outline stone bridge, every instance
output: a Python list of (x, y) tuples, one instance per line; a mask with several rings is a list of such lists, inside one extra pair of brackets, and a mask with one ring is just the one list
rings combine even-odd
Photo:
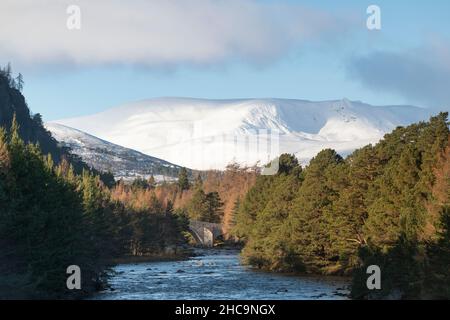
[(220, 236), (223, 235), (222, 229), (222, 225), (218, 223), (213, 223), (201, 221), (191, 220), (190, 219), (189, 228), (197, 243), (207, 247), (211, 247), (214, 245), (214, 241)]

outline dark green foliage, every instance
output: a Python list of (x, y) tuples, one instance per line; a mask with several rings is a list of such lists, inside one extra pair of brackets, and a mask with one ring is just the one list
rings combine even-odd
[(20, 91), (24, 90), (23, 89), (24, 83), (23, 77), (21, 73), (19, 73), (15, 80), (16, 85), (16, 89)]
[[(371, 244), (360, 248), (359, 255), (364, 264), (354, 270), (351, 296), (356, 299), (366, 298), (375, 299), (412, 299), (420, 296), (423, 279), (423, 273), (421, 264), (416, 258), (419, 254), (418, 244), (407, 240), (407, 237), (401, 236), (394, 245), (385, 252), (378, 247)], [(368, 266), (375, 265), (380, 266), (381, 274), (381, 290), (369, 290), (366, 285), (366, 280), (368, 276), (366, 272)]]
[(223, 215), (223, 209), (222, 211), (223, 204), (218, 193), (216, 192), (204, 193), (201, 183), (196, 185), (193, 196), (190, 202), (187, 207), (187, 214), (191, 219), (196, 220), (215, 223), (220, 223)]
[(426, 262), (425, 273), (426, 277), (425, 296), (436, 297), (440, 299), (450, 299), (450, 218), (450, 205), (446, 204), (442, 209), (440, 225), (440, 231), (437, 240), (428, 244), (426, 250), (428, 259)]
[[(17, 89), (13, 88), (10, 67), (0, 71), (0, 298), (65, 298), (85, 295), (101, 288), (106, 283), (105, 270), (117, 258), (133, 255), (158, 255), (184, 242), (183, 232), (187, 227), (184, 222), (172, 213), (172, 204), (163, 205), (154, 196), (149, 204), (138, 210), (128, 207), (124, 203), (112, 199), (110, 188), (115, 185), (112, 175), (107, 173), (100, 176), (91, 170), (65, 150), (58, 147), (56, 142), (42, 126), (42, 118), (38, 113), (31, 118), (23, 97)], [(66, 287), (67, 274), (66, 270), (69, 265), (77, 265), (81, 268), (82, 290), (69, 291)], [(147, 192), (155, 184), (154, 180), (135, 183), (132, 192)], [(2, 128), (6, 123), (8, 130)], [(48, 155), (43, 156), (42, 150)]]
[(240, 204), (237, 213), (234, 217), (235, 226), (232, 230), (232, 235), (243, 241), (247, 241), (249, 239), (250, 233), (259, 213), (263, 210), (270, 199), (270, 190), (272, 183), (276, 178), (273, 176), (259, 176), (254, 187), (249, 190), (244, 199)]
[[(253, 187), (239, 205), (234, 220), (233, 234), (245, 242), (243, 253), (244, 260), (253, 265), (269, 270), (296, 271), (330, 274), (353, 274), (352, 295), (357, 298), (376, 298), (397, 297), (406, 298), (429, 297), (449, 297), (450, 283), (448, 272), (450, 266), (448, 202), (450, 196), (441, 190), (450, 190), (449, 164), (449, 131), (446, 113), (441, 113), (428, 121), (405, 127), (399, 127), (374, 146), (369, 145), (354, 152), (344, 160), (332, 150), (323, 150), (313, 158), (305, 169), (301, 171), (294, 157), (287, 155), (280, 156), (280, 172), (274, 176), (260, 176)], [(380, 265), (382, 272), (382, 291), (369, 292), (366, 286), (366, 267), (372, 264)], [(436, 226), (437, 217), (433, 212), (440, 208), (440, 225)], [(438, 202), (434, 192), (440, 192)], [(441, 156), (446, 149), (446, 157)], [(437, 174), (441, 178), (436, 182)]]
[[(1, 261), (5, 267), (0, 270), (0, 283), (19, 277), (20, 288), (15, 288), (14, 292), (25, 291), (21, 297), (66, 297), (71, 294), (85, 294), (97, 289), (104, 283), (104, 269), (116, 258), (129, 255), (144, 255), (159, 254), (167, 248), (183, 244), (182, 232), (188, 227), (178, 217), (172, 214), (171, 204), (164, 206), (153, 196), (149, 207), (141, 210), (127, 209), (123, 203), (111, 200), (110, 190), (105, 187), (99, 176), (95, 176), (85, 170), (81, 176), (75, 174), (72, 166), (65, 160), (56, 168), (50, 156), (43, 157), (37, 145), (25, 144), (20, 137), (18, 123), (14, 120), (8, 139), (3, 129), (0, 130), (0, 241), (2, 248)], [(71, 265), (79, 265), (82, 271), (82, 291), (69, 292), (66, 288), (66, 268)], [(14, 285), (6, 282), (5, 287)]]
[(132, 183), (132, 187), (135, 188), (139, 188), (146, 189), (151, 187), (151, 186), (148, 180), (144, 179), (145, 178), (137, 177)]
[(207, 215), (204, 217), (202, 217), (202, 221), (204, 221), (216, 223), (220, 223), (223, 215), (223, 211), (222, 208), (224, 204), (221, 200), (219, 195), (218, 192), (211, 192), (206, 194), (207, 211)]
[(188, 174), (187, 169), (183, 167), (180, 170), (178, 178), (178, 183), (180, 190), (188, 190), (190, 186), (188, 178)]
[[(252, 224), (254, 227), (249, 230), (246, 236), (247, 243), (243, 251), (244, 258), (251, 264), (272, 270), (291, 271), (295, 269), (303, 269), (303, 264), (301, 258), (297, 253), (293, 244), (289, 230), (293, 227), (289, 222), (289, 216), (293, 206), (293, 200), (302, 181), (298, 177), (281, 173), (273, 184), (271, 194), (271, 198)], [(237, 217), (237, 221), (242, 221), (242, 213), (248, 201), (247, 197)]]
[(182, 234), (187, 228), (186, 222), (176, 215), (173, 215), (171, 209), (165, 211), (161, 203), (155, 200), (152, 206), (149, 210), (138, 210), (130, 216), (130, 223), (132, 230), (131, 234), (129, 254), (136, 256), (144, 256), (162, 252), (165, 248), (178, 245), (183, 243), (183, 239)]
[(19, 134), (22, 140), (26, 143), (39, 144), (39, 147), (43, 154), (50, 154), (57, 165), (64, 159), (68, 160), (73, 166), (76, 173), (81, 174), (83, 170), (88, 170), (97, 175), (100, 175), (104, 183), (110, 186), (114, 185), (114, 179), (109, 173), (102, 174), (86, 165), (79, 157), (70, 153), (70, 149), (65, 147), (60, 147), (58, 143), (44, 127), (41, 115), (39, 114), (32, 115), (21, 92), (23, 84), (23, 78), (21, 74), (17, 77), (17, 82), (13, 79), (10, 63), (4, 69), (0, 68), (0, 127), (4, 128), (8, 131), (11, 127), (14, 116), (19, 126)]
[(32, 117), (25, 101), (25, 100), (20, 91), (13, 87), (10, 82), (11, 74), (11, 70), (10, 66), (0, 73), (0, 127), (5, 127), (8, 131), (11, 126), (14, 115), (17, 122), (20, 126), (19, 132), (20, 136), (25, 142), (38, 143), (43, 153), (46, 154), (50, 153), (54, 159), (58, 162), (65, 153), (61, 148), (58, 148), (57, 143), (46, 130), (42, 124), (42, 118), (36, 114)]
[[(10, 244), (6, 249), (11, 251), (15, 259), (23, 260), (18, 270), (9, 271), (20, 272), (27, 275), (27, 282), (38, 291), (50, 291), (56, 294), (61, 294), (65, 292), (66, 267), (72, 264), (78, 264), (84, 271), (86, 290), (91, 286), (89, 279), (97, 276), (97, 268), (82, 254), (85, 241), (82, 228), (83, 218), (80, 197), (75, 190), (76, 186), (58, 177), (53, 170), (43, 158), (38, 147), (30, 144), (26, 145), (19, 137), (17, 124), (14, 120), (7, 146), (8, 160), (0, 165), (8, 170), (3, 171), (4, 179), (2, 179), (3, 199), (0, 203), (0, 241)], [(3, 137), (0, 146), (5, 144)]]
[(280, 174), (284, 173), (285, 174), (290, 174), (293, 170), (299, 166), (298, 160), (297, 159), (294, 155), (286, 154), (282, 154), (279, 158), (279, 168), (278, 173)]
[(309, 265), (309, 271), (315, 271), (327, 268), (330, 262), (334, 262), (334, 257), (330, 254), (331, 238), (330, 240), (327, 224), (327, 215), (333, 202), (338, 196), (338, 190), (335, 190), (330, 182), (330, 178), (335, 177), (332, 172), (342, 163), (342, 158), (333, 150), (328, 149), (320, 152), (316, 157), (312, 159), (308, 167), (304, 172), (304, 179), (293, 203), (293, 207), (289, 218), (290, 222), (290, 230), (292, 234), (292, 241), (298, 255), (304, 263)]

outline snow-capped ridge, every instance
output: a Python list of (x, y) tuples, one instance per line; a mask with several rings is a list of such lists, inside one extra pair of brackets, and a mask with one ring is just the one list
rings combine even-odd
[(158, 180), (173, 180), (177, 175), (180, 167), (168, 162), (142, 153), (131, 149), (120, 146), (73, 128), (55, 123), (46, 123), (45, 127), (60, 144), (71, 148), (72, 152), (82, 158), (84, 162), (98, 170), (106, 172), (111, 171), (116, 179), (132, 180), (138, 177), (142, 177), (147, 178), (152, 175)]
[(411, 106), (373, 106), (360, 102), (346, 99), (316, 102), (304, 100), (268, 98), (264, 99), (237, 99), (219, 100), (184, 98), (157, 98), (130, 103), (88, 116), (57, 121), (55, 122), (76, 128), (100, 138), (154, 156), (195, 169), (222, 169), (234, 159), (239, 162), (251, 165), (258, 161), (265, 164), (273, 154), (262, 156), (258, 151), (264, 143), (270, 141), (269, 135), (278, 135), (278, 153), (288, 152), (296, 154), (302, 161), (306, 161), (324, 148), (333, 148), (344, 155), (365, 144), (377, 142), (383, 135), (396, 127), (427, 119), (430, 115), (428, 110)]

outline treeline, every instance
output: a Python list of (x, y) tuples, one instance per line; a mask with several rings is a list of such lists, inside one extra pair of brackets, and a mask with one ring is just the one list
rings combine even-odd
[(0, 127), (4, 127), (7, 131), (11, 126), (14, 116), (20, 126), (19, 131), (20, 137), (27, 143), (31, 143), (38, 144), (43, 154), (51, 154), (56, 164), (60, 163), (61, 159), (65, 159), (72, 164), (76, 173), (81, 174), (83, 170), (88, 170), (94, 174), (99, 175), (104, 183), (110, 186), (114, 186), (114, 178), (112, 174), (100, 172), (90, 167), (79, 157), (70, 152), (70, 148), (62, 146), (58, 143), (44, 127), (42, 117), (39, 113), (31, 114), (24, 97), (21, 92), (24, 80), (21, 74), (15, 77), (13, 76), (11, 65), (8, 63), (6, 67), (0, 67)]
[[(17, 123), (14, 118), (8, 134), (4, 129), (0, 130), (0, 294), (3, 298), (54, 297), (66, 297), (71, 294), (85, 294), (101, 288), (105, 283), (105, 268), (112, 263), (114, 258), (126, 256), (139, 256), (160, 254), (170, 246), (176, 246), (185, 242), (181, 233), (183, 227), (172, 213), (172, 208), (161, 203), (155, 198), (151, 196), (139, 207), (129, 199), (121, 199), (119, 190), (110, 191), (98, 177), (85, 170), (80, 176), (75, 173), (72, 165), (63, 159), (57, 166), (53, 161), (51, 155), (43, 156), (38, 145), (26, 143), (21, 139)], [(70, 265), (77, 265), (81, 268), (82, 282), (82, 290), (75, 293), (69, 292), (66, 287), (66, 268)], [(137, 194), (151, 192), (146, 188), (135, 186), (133, 191)]]
[[(179, 216), (184, 216), (188, 219), (198, 220), (222, 224), (225, 234), (225, 238), (228, 238), (228, 232), (234, 223), (233, 218), (233, 213), (239, 200), (243, 198), (248, 191), (255, 183), (258, 172), (257, 167), (244, 167), (234, 163), (227, 166), (224, 171), (212, 170), (192, 173), (183, 168), (180, 171), (177, 183), (164, 183), (155, 187), (155, 193), (158, 199), (164, 203), (171, 203)], [(153, 183), (140, 181), (134, 183), (144, 184)]]
[(15, 89), (19, 91), (23, 91), (24, 81), (23, 76), (20, 72), (15, 78), (12, 73), (12, 68), (10, 63), (8, 63), (4, 68), (0, 68), (0, 76), (8, 81), (8, 86)]
[[(295, 157), (285, 154), (280, 157), (280, 170), (276, 176), (259, 176), (254, 187), (249, 191), (236, 212), (233, 234), (246, 243), (242, 255), (247, 263), (268, 270), (353, 275), (352, 294), (353, 298), (450, 298), (450, 143), (447, 113), (442, 113), (428, 121), (404, 127), (399, 127), (374, 146), (369, 145), (354, 152), (344, 159), (331, 149), (323, 150), (312, 159), (306, 169), (300, 166)], [(378, 265), (382, 273), (382, 290), (369, 291), (366, 286), (366, 267), (373, 264)]]

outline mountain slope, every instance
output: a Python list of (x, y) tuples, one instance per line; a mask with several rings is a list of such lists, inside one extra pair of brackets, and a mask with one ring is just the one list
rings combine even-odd
[(45, 126), (51, 133), (54, 138), (66, 147), (70, 147), (72, 152), (82, 158), (84, 162), (97, 169), (105, 172), (110, 171), (116, 179), (120, 179), (129, 180), (138, 177), (147, 177), (153, 174), (157, 180), (161, 180), (173, 178), (177, 176), (180, 167), (160, 159), (149, 156), (141, 153), (103, 140), (78, 130), (62, 125), (54, 123), (47, 123)]
[(344, 155), (361, 146), (378, 141), (387, 132), (399, 125), (405, 125), (429, 118), (429, 112), (425, 109), (409, 106), (374, 106), (345, 99), (332, 101), (314, 102), (302, 100), (276, 99), (211, 100), (183, 98), (160, 98), (131, 103), (89, 116), (60, 120), (55, 122), (79, 129), (108, 141), (196, 169), (221, 169), (233, 161), (253, 165), (258, 161), (265, 163), (284, 152), (294, 153), (302, 162), (306, 162), (319, 151), (324, 148), (333, 148)]
[(98, 174), (106, 185), (112, 185), (114, 182), (110, 175), (95, 170), (91, 170), (88, 165), (75, 155), (71, 153), (69, 149), (59, 146), (57, 142), (45, 128), (42, 122), (42, 118), (40, 114), (32, 114), (21, 91), (16, 88), (12, 80), (12, 75), (0, 67), (0, 126), (8, 131), (10, 128), (15, 115), (19, 128), (19, 132), (21, 139), (28, 143), (37, 143), (44, 154), (50, 154), (57, 165), (63, 158), (72, 164), (76, 172), (80, 173), (84, 170), (90, 170), (93, 174)]
[(38, 114), (32, 115), (25, 100), (25, 98), (20, 91), (12, 85), (12, 76), (0, 68), (0, 127), (4, 127), (7, 131), (10, 129), (14, 114), (19, 125), (19, 133), (21, 138), (26, 142), (39, 143), (41, 149), (44, 154), (50, 153), (57, 164), (65, 153), (65, 151), (57, 147), (57, 143), (45, 129), (42, 124), (41, 116)]

